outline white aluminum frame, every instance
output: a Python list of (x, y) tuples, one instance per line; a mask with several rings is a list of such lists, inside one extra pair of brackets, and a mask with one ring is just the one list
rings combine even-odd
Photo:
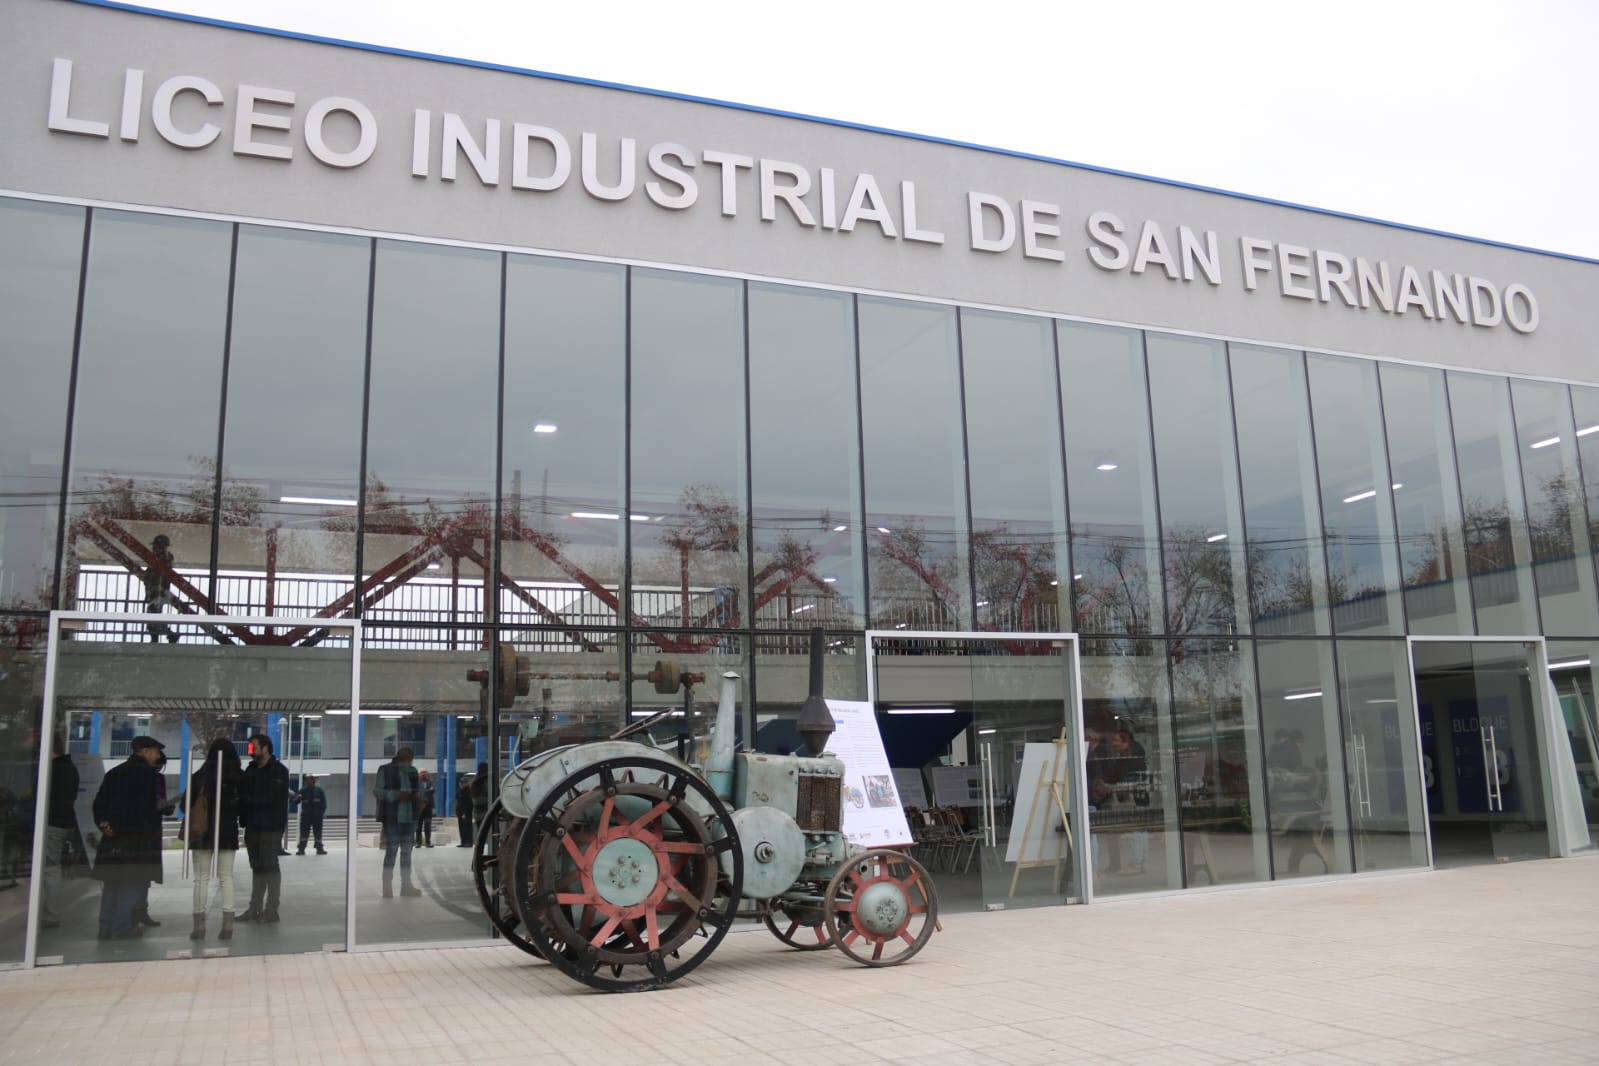
[[(1073, 766), (1080, 768), (1086, 765), (1086, 754), (1082, 745), (1084, 719), (1080, 640), (1077, 633), (1042, 632), (942, 631), (867, 629), (865, 633), (867, 701), (877, 710), (876, 654), (874, 639), (931, 639), (940, 640), (1053, 642), (1066, 645), (1069, 650), (1072, 691), (1068, 737), (1068, 754)], [(1069, 814), (1073, 824), (1072, 868), (1079, 890), (1078, 897), (1083, 904), (1094, 903), (1094, 888), (1088, 867), (1088, 857), (1093, 853), (1087, 816), (1088, 804), (1086, 773), (1078, 772), (1073, 775), (1072, 805)]]

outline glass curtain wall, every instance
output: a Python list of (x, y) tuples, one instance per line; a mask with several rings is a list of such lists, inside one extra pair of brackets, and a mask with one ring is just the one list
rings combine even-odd
[(0, 341), (0, 367), (5, 367), (5, 384), (0, 393), (0, 582), (0, 609), (45, 611), (55, 605), (55, 566), (61, 487), (61, 449), (64, 438), (85, 222), (85, 209), (0, 199), (0, 248), (6, 249), (7, 260), (0, 264), (0, 321), (7, 324)]
[(1331, 632), (1325, 557), (1321, 542), (1322, 521), (1304, 358), (1301, 353), (1231, 344), (1229, 350), (1243, 500), (1251, 625), (1261, 635), (1325, 635)]
[(1261, 641), (1256, 644), (1260, 685), (1261, 730), (1266, 740), (1265, 764), (1274, 874), (1278, 878), (1345, 873), (1352, 869), (1344, 760), (1345, 746), (1340, 718), (1334, 650), (1332, 641)]
[[(72, 433), (63, 607), (84, 610), (210, 613), (214, 518), (218, 483), (217, 453), (234, 227), (225, 223), (97, 210), (90, 232)], [(176, 630), (151, 623), (149, 640), (176, 641)]]
[(856, 387), (854, 299), (846, 294), (749, 284), (749, 368), (751, 515), (754, 582), (753, 625), (763, 630), (818, 626), (830, 629), (859, 629), (865, 613), (858, 404)]
[(367, 301), (373, 242), (368, 239), (245, 226), (239, 232), (228, 365), (220, 495), (217, 606), (227, 614), (308, 615), (348, 608), (354, 590), (356, 511), (360, 485), (361, 425), (351, 414), (360, 410), (364, 391)]
[(871, 593), (870, 624), (873, 628), (968, 629), (972, 624), (966, 465), (963, 434), (957, 316), (954, 308), (862, 297), (857, 300), (860, 387), (864, 452), (867, 564)]
[(1414, 753), (1417, 710), (1413, 701), (1409, 659), (1404, 641), (1337, 641), (1338, 688), (1345, 726), (1344, 751), (1356, 871), (1425, 866), (1428, 860), (1424, 778), (1437, 774), (1435, 765), (1419, 766)]
[(1528, 531), (1515, 427), (1511, 411), (1508, 382), (1502, 378), (1452, 373), (1447, 374), (1456, 454), (1460, 470), (1466, 558), (1479, 633), (1486, 635), (1524, 635), (1538, 632), (1537, 601), (1533, 586), (1531, 545)]
[(1470, 634), (1475, 630), (1466, 563), (1460, 491), (1452, 437), (1449, 398), (1443, 371), (1389, 364), (1379, 367), (1398, 532), (1400, 561), (1409, 632), (1420, 635)]
[(746, 390), (743, 353), (745, 318), (742, 283), (728, 279), (636, 269), (632, 273), (630, 301), (630, 503), (627, 515), (630, 536), (631, 596), (634, 621), (652, 626), (743, 629), (749, 620), (746, 516), (748, 512)]
[(1589, 530), (1584, 508), (1574, 426), (1566, 387), (1549, 382), (1511, 381), (1512, 396), (1533, 563), (1533, 573), (1543, 631), (1554, 635), (1599, 633), (1599, 597), (1596, 593)]
[(979, 630), (1059, 632), (1069, 627), (1060, 609), (1067, 554), (1067, 528), (1053, 329), (1046, 319), (964, 310), (960, 314), (967, 449), (972, 515), (972, 570), (975, 586), (975, 619)]

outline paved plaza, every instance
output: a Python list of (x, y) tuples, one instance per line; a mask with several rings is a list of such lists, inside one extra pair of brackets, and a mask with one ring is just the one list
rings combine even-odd
[(951, 915), (925, 951), (908, 965), (877, 971), (854, 966), (836, 952), (792, 953), (760, 929), (733, 933), (703, 966), (664, 991), (629, 996), (594, 993), (510, 947), (156, 961), (54, 967), (0, 975), (0, 1061), (66, 1064), (488, 1064), (680, 1063), (707, 1066), (783, 1063), (1216, 1064), (1596, 1063), (1599, 1055), (1599, 857), (1133, 899), (1087, 907)]

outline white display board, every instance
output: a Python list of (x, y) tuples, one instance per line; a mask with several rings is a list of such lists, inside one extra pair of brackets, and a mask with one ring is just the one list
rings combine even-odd
[(874, 710), (869, 702), (830, 700), (825, 701), (834, 719), (835, 731), (828, 743), (828, 751), (844, 763), (843, 809), (842, 830), (849, 842), (865, 847), (909, 845), (913, 839), (902, 805), (893, 770), (889, 764)]
[(935, 801), (940, 807), (977, 807), (983, 804), (983, 795), (980, 766), (934, 766), (929, 769)]
[(928, 797), (920, 770), (913, 768), (893, 768), (892, 773), (899, 792), (901, 806), (908, 808), (924, 809), (929, 806)]
[(1070, 838), (1062, 829), (1064, 812), (1069, 809), (1069, 761), (1067, 744), (1043, 742), (1025, 744), (1005, 862), (1045, 863), (1064, 860)]

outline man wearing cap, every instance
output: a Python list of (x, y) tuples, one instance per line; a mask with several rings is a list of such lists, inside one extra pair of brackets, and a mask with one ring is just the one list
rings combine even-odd
[(132, 738), (128, 760), (107, 772), (91, 805), (101, 840), (96, 853), (94, 874), (103, 884), (99, 920), (100, 940), (128, 939), (143, 935), (143, 927), (135, 923), (134, 913), (150, 882), (162, 882), (160, 784), (157, 769), (164, 745), (152, 737), (143, 735)]
[(245, 768), (240, 798), (240, 819), (245, 831), (245, 841), (252, 873), (251, 897), (248, 909), (236, 917), (237, 922), (278, 922), (282, 874), (279, 862), (280, 844), (288, 824), (289, 774), (287, 767), (275, 757), (271, 740), (266, 734), (258, 733), (250, 738), (250, 764)]

